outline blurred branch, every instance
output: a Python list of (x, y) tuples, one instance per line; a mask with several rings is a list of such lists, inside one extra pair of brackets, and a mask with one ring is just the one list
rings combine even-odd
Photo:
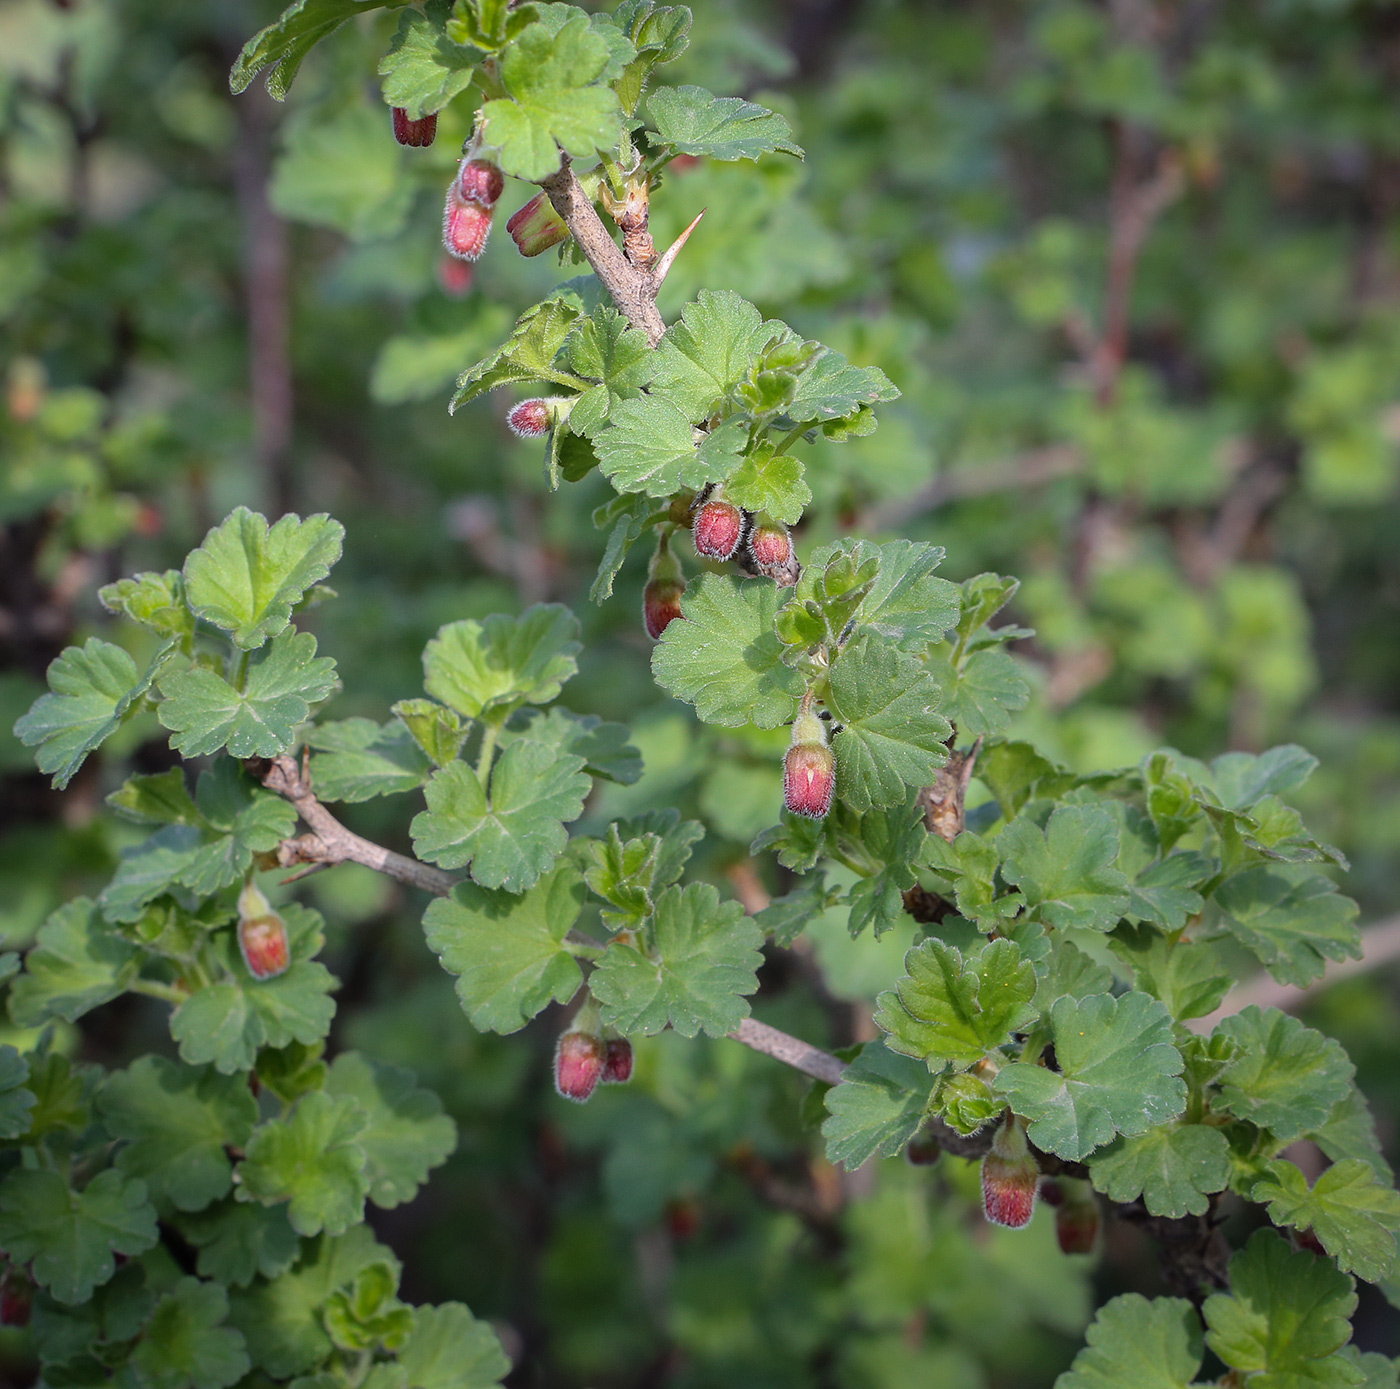
[(731, 1038), (829, 1085), (839, 1084), (846, 1068), (845, 1063), (835, 1056), (752, 1018), (743, 1021), (735, 1031), (728, 1034)]

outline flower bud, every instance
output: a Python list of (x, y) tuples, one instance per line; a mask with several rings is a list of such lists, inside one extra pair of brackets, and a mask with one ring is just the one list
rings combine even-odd
[(518, 436), (524, 438), (543, 437), (553, 424), (552, 403), (548, 398), (532, 398), (518, 403), (509, 410), (506, 419), (508, 427)]
[(238, 901), (239, 917), (237, 931), (238, 944), (248, 970), (256, 979), (263, 980), (281, 975), (288, 969), (291, 961), (286, 927), (280, 915), (273, 911), (268, 901), (258, 888), (250, 882), (243, 888)]
[(444, 211), (443, 230), (444, 245), (449, 254), (459, 259), (473, 262), (479, 259), (485, 248), (492, 222), (492, 213), (489, 207), (460, 199), (455, 184), (448, 193)]
[(1100, 1226), (1100, 1207), (1087, 1183), (1076, 1183), (1072, 1186), (1085, 1188), (1084, 1192), (1065, 1191), (1063, 1200), (1055, 1209), (1055, 1228), (1060, 1249), (1066, 1254), (1087, 1254), (1093, 1252)]
[(720, 498), (712, 498), (700, 506), (695, 515), (692, 527), (693, 540), (697, 554), (717, 560), (730, 560), (736, 552), (743, 537), (743, 515), (739, 508)]
[(400, 145), (414, 147), (426, 147), (432, 145), (436, 136), (438, 120), (438, 113), (432, 113), (417, 119), (410, 119), (405, 108), (395, 106), (392, 110), (392, 126), (395, 139)]
[(824, 819), (830, 810), (834, 791), (836, 762), (834, 754), (827, 745), (826, 729), (824, 722), (807, 708), (794, 720), (791, 744), (784, 758), (784, 807), (790, 812), (814, 819)]
[(507, 221), (506, 228), (523, 256), (530, 257), (538, 255), (565, 240), (569, 234), (567, 225), (555, 210), (547, 195), (541, 192), (523, 206)]
[(1029, 1149), (1021, 1122), (1009, 1114), (995, 1136), (991, 1149), (983, 1159), (981, 1173), (985, 1215), (990, 1222), (1012, 1228), (1024, 1228), (1032, 1219), (1040, 1170)]
[(787, 567), (792, 558), (792, 547), (790, 534), (786, 526), (766, 516), (760, 517), (749, 532), (747, 543), (748, 553), (758, 571), (769, 577), (778, 578)]
[(460, 260), (450, 255), (440, 258), (437, 269), (438, 281), (443, 293), (451, 298), (458, 299), (465, 297), (471, 290), (474, 277), (474, 266), (469, 262)]
[(645, 631), (654, 640), (659, 640), (670, 622), (683, 617), (679, 601), (687, 589), (684, 581), (665, 579), (652, 579), (646, 585), (643, 597), (643, 611)]
[(460, 167), (454, 190), (462, 200), (477, 203), (487, 208), (492, 208), (500, 196), (504, 186), (504, 177), (500, 168), (493, 162), (476, 158), (464, 160)]
[(629, 1040), (625, 1038), (613, 1038), (606, 1041), (605, 1060), (601, 1079), (602, 1083), (619, 1084), (628, 1082), (632, 1075), (634, 1062), (633, 1049)]
[(607, 1057), (607, 1046), (601, 1038), (589, 1032), (569, 1031), (561, 1036), (557, 1045), (555, 1063), (555, 1082), (557, 1091), (562, 1097), (582, 1103), (590, 1097), (603, 1075)]

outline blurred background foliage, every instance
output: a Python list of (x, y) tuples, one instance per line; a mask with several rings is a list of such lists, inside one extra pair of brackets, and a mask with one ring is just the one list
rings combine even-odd
[[(1017, 648), (1036, 691), (1015, 730), (1082, 771), (1125, 764), (1162, 743), (1202, 756), (1296, 739), (1323, 759), (1299, 800), (1312, 826), (1352, 857), (1346, 888), (1375, 922), (1400, 906), (1400, 9), (1388, 0), (747, 0), (703, 0), (692, 46), (667, 79), (747, 94), (788, 114), (808, 155), (747, 166), (676, 161), (653, 205), (659, 244), (708, 208), (662, 297), (668, 315), (702, 286), (730, 288), (893, 378), (904, 392), (873, 436), (812, 449), (803, 550), (845, 532), (940, 542), (953, 580), (990, 568), (1024, 578), (1011, 615), (1038, 634)], [(278, 8), (249, 0), (0, 0), (0, 927), (16, 949), (60, 900), (102, 885), (130, 832), (98, 812), (126, 772), (171, 764), (153, 717), (126, 727), (59, 797), (8, 733), (61, 647), (108, 627), (94, 590), (126, 572), (175, 564), (232, 505), (331, 512), (347, 525), (346, 557), (314, 625), (348, 681), (331, 714), (376, 716), (421, 687), (417, 653), (442, 621), (560, 599), (581, 614), (587, 642), (571, 705), (632, 724), (648, 770), (636, 787), (606, 787), (584, 823), (671, 803), (709, 825), (702, 868), (755, 907), (769, 891), (746, 846), (776, 815), (783, 736), (705, 729), (653, 687), (639, 617), (644, 558), (635, 556), (602, 609), (585, 597), (601, 545), (590, 519), (599, 479), (548, 494), (536, 446), (512, 438), (492, 398), (447, 416), (449, 382), (573, 265), (521, 259), (501, 231), (468, 283), (441, 262), (439, 207), (471, 109), (449, 109), (431, 150), (400, 150), (372, 75), (395, 20), (373, 14), (316, 50), (285, 109), (258, 88), (230, 99), (225, 74), (241, 43)], [(508, 1040), (473, 1033), (418, 931), (419, 904), (366, 870), (345, 866), (302, 886), (332, 923), (328, 962), (342, 981), (334, 1041), (413, 1068), (458, 1119), (460, 1149), (414, 1204), (374, 1218), (406, 1264), (405, 1297), (465, 1300), (500, 1327), (523, 1386), (1046, 1386), (1071, 1357), (1096, 1292), (1161, 1290), (1150, 1246), (1134, 1228), (1112, 1226), (1099, 1259), (1062, 1257), (1043, 1219), (1024, 1235), (967, 1221), (974, 1171), (950, 1157), (929, 1174), (892, 1161), (843, 1176), (820, 1158), (805, 1081), (739, 1046), (663, 1036), (638, 1045), (638, 1081), (571, 1109), (548, 1087), (552, 1019)], [(870, 1035), (869, 999), (896, 974), (907, 933), (852, 943), (837, 918), (767, 965), (757, 1015), (832, 1046)], [(1396, 1158), (1400, 1019), (1395, 971), (1380, 970), (1325, 991), (1307, 1015), (1348, 1047)], [(72, 1054), (114, 1065), (169, 1042), (131, 996), (63, 1040)], [(407, 803), (390, 797), (347, 813), (356, 828), (406, 847)], [(1396, 1354), (1395, 1312), (1364, 1290), (1357, 1343)], [(4, 1332), (5, 1374), (26, 1383), (24, 1338)], [(531, 194), (508, 189), (501, 219)]]

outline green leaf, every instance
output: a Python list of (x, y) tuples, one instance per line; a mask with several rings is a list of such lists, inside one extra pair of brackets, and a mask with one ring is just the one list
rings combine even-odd
[(416, 120), (442, 109), (470, 85), (475, 72), (475, 54), (447, 38), (442, 26), (426, 15), (411, 11), (403, 15), (388, 54), (379, 62), (378, 73), (383, 78), (382, 89), (386, 105), (406, 110), (409, 118)]
[(607, 423), (615, 406), (622, 400), (635, 399), (652, 377), (652, 354), (645, 335), (612, 307), (604, 305), (574, 325), (566, 342), (567, 361), (578, 376), (600, 383), (581, 394), (569, 414), (569, 429), (593, 439)]
[(158, 1237), (156, 1213), (148, 1200), (145, 1185), (114, 1170), (101, 1171), (81, 1192), (74, 1191), (57, 1172), (22, 1168), (11, 1172), (0, 1185), (0, 1244), (14, 1261), (30, 1263), (34, 1279), (58, 1301), (69, 1304), (86, 1302), (95, 1288), (110, 1279), (115, 1271), (114, 1254), (137, 1256), (156, 1244)]
[(863, 1047), (858, 1057), (847, 1067), (840, 1083), (826, 1091), (824, 1101), (828, 1116), (822, 1124), (828, 1160), (854, 1171), (875, 1155), (890, 1156), (901, 1150), (922, 1124), (929, 1099), (930, 1081), (926, 1068), (904, 1057), (893, 1055), (883, 1046), (873, 1042)]
[(1371, 1166), (1381, 1180), (1388, 1183), (1393, 1182), (1393, 1172), (1382, 1151), (1372, 1114), (1364, 1096), (1353, 1086), (1343, 1101), (1335, 1107), (1324, 1124), (1309, 1131), (1306, 1136), (1316, 1142), (1326, 1156), (1335, 1162), (1345, 1158), (1358, 1158)]
[(1400, 1193), (1379, 1179), (1370, 1165), (1361, 1159), (1347, 1158), (1320, 1174), (1310, 1190), (1305, 1175), (1291, 1162), (1276, 1159), (1267, 1165), (1268, 1177), (1255, 1184), (1249, 1195), (1253, 1201), (1268, 1204), (1270, 1220), (1277, 1226), (1289, 1225), (1300, 1230), (1311, 1229), (1344, 1272), (1352, 1272), (1372, 1283), (1388, 1278), (1395, 1260), (1400, 1229)]
[(699, 489), (708, 484), (723, 481), (737, 468), (747, 435), (741, 423), (733, 419), (698, 437), (686, 414), (670, 399), (648, 397), (618, 402), (612, 409), (609, 426), (593, 439), (601, 470), (619, 492), (642, 492), (651, 497), (668, 497), (682, 488)]
[(156, 710), (161, 723), (173, 732), (170, 745), (187, 758), (209, 754), (226, 746), (233, 758), (276, 757), (290, 747), (296, 727), (309, 717), (311, 705), (324, 701), (338, 686), (333, 659), (316, 656), (316, 638), (309, 633), (285, 630), (252, 657), (242, 692), (212, 670), (196, 668), (169, 675), (159, 683), (165, 699)]
[(408, 0), (295, 0), (274, 24), (267, 26), (245, 44), (230, 74), (230, 90), (236, 95), (244, 91), (263, 68), (270, 67), (266, 88), (277, 101), (283, 100), (306, 54), (322, 39), (330, 35), (348, 19), (381, 8), (395, 8)]
[(344, 527), (323, 513), (303, 520), (294, 514), (283, 515), (270, 529), (265, 517), (240, 506), (219, 526), (210, 531), (201, 546), (190, 554), (184, 565), (185, 590), (191, 608), (198, 617), (230, 633), (235, 645), (244, 650), (256, 649), (288, 627), (293, 609), (311, 587), (325, 578), (342, 553)]
[(424, 784), (433, 766), (422, 747), (403, 723), (394, 721), (381, 725), (368, 718), (355, 718), (317, 726), (306, 734), (306, 743), (320, 754), (311, 763), (316, 795), (323, 801), (352, 803), (414, 789)]
[(1126, 1203), (1141, 1197), (1152, 1216), (1177, 1218), (1187, 1215), (1202, 1215), (1209, 1209), (1209, 1195), (1227, 1188), (1231, 1171), (1229, 1144), (1220, 1129), (1200, 1124), (1163, 1125), (1131, 1138), (1120, 1138), (1094, 1155), (1088, 1165), (1093, 1186), (1115, 1202)]
[(456, 760), (470, 732), (470, 724), (465, 724), (456, 712), (430, 700), (418, 698), (400, 701), (391, 707), (391, 712), (434, 766), (443, 766)]
[(1354, 1069), (1341, 1046), (1274, 1007), (1264, 1011), (1252, 1005), (1222, 1022), (1212, 1034), (1236, 1044), (1237, 1053), (1220, 1075), (1221, 1094), (1217, 1103), (1230, 1113), (1270, 1130), (1279, 1140), (1287, 1142), (1323, 1124), (1336, 1105), (1349, 1095)]
[(1119, 830), (1109, 812), (1100, 806), (1059, 806), (1052, 813), (1043, 834), (1030, 819), (1019, 818), (1007, 826), (997, 838), (1004, 877), (1022, 890), (1032, 911), (1049, 925), (1060, 928), (1076, 927), (1108, 932), (1129, 907), (1128, 880), (1114, 865), (1119, 853)]
[(1030, 685), (1016, 659), (999, 647), (987, 647), (972, 652), (958, 671), (946, 657), (936, 659), (929, 664), (930, 673), (942, 686), (945, 696), (944, 711), (964, 736), (973, 737), (1003, 733), (1008, 726), (1012, 714), (1024, 708), (1029, 701)]
[(664, 397), (692, 422), (707, 420), (724, 406), (767, 344), (790, 333), (783, 324), (764, 321), (758, 310), (731, 290), (702, 290), (695, 301), (683, 307), (680, 318), (667, 329), (655, 350), (651, 391), (654, 397)]
[(52, 776), (55, 789), (64, 789), (92, 751), (120, 726), (125, 716), (151, 685), (154, 672), (142, 679), (131, 656), (121, 648), (93, 637), (83, 647), (69, 646), (48, 666), (47, 679), (52, 691), (39, 697), (31, 709), (14, 724), (14, 734), (26, 747), (38, 746), (36, 762), (41, 773)]
[(1335, 1389), (1363, 1383), (1364, 1376), (1343, 1360), (1325, 1361), (1350, 1339), (1348, 1320), (1357, 1305), (1352, 1280), (1330, 1263), (1305, 1251), (1293, 1251), (1273, 1230), (1256, 1230), (1245, 1247), (1234, 1255), (1229, 1265), (1230, 1294), (1218, 1293), (1206, 1299), (1202, 1311), (1208, 1327), (1206, 1343), (1228, 1366), (1244, 1372), (1261, 1389)]
[(457, 379), (455, 392), (449, 405), (449, 413), (455, 413), (458, 406), (502, 385), (539, 381), (548, 381), (578, 389), (586, 388), (587, 382), (555, 368), (554, 361), (564, 344), (573, 323), (580, 316), (579, 309), (560, 298), (544, 300), (522, 314), (505, 343), (486, 358), (464, 371)]
[(754, 449), (728, 478), (725, 485), (725, 496), (733, 504), (757, 513), (765, 513), (788, 525), (797, 523), (813, 495), (804, 480), (804, 468), (801, 462), (789, 454), (774, 456), (771, 446), (764, 445)]
[(239, 1199), (271, 1204), (289, 1201), (288, 1216), (295, 1231), (304, 1236), (325, 1232), (338, 1236), (363, 1218), (364, 1203), (370, 1187), (366, 1153), (357, 1140), (367, 1127), (370, 1118), (354, 1096), (312, 1092), (299, 1099), (287, 1119), (271, 1121), (256, 1128), (247, 1146), (247, 1156), (238, 1166)]
[(108, 611), (125, 616), (165, 637), (178, 637), (183, 641), (192, 637), (195, 630), (195, 619), (188, 606), (183, 577), (179, 570), (159, 572), (146, 572), (108, 584), (98, 591), (98, 599)]
[(450, 897), (431, 902), (423, 919), (428, 946), (439, 956), (444, 969), (457, 976), (457, 993), (472, 1025), (479, 1029), (507, 1033), (517, 1031), (552, 1001), (565, 1003), (577, 990), (583, 978), (575, 958), (562, 946), (586, 899), (583, 881), (572, 866), (560, 865), (521, 896), (485, 890), (470, 883), (458, 884)]
[(657, 509), (658, 503), (640, 494), (621, 494), (593, 513), (594, 524), (601, 529), (608, 529), (608, 537), (589, 596), (594, 603), (601, 603), (612, 596), (614, 583), (632, 546), (644, 533), (649, 525), (665, 518), (665, 512)]
[(1056, 1389), (1189, 1389), (1202, 1361), (1202, 1333), (1194, 1307), (1185, 1299), (1169, 1298), (1148, 1299), (1137, 1293), (1118, 1295), (1101, 1308), (1086, 1333), (1086, 1347), (1077, 1354), (1072, 1366), (1055, 1380)]
[(856, 811), (903, 802), (909, 789), (930, 785), (948, 757), (945, 742), (953, 733), (948, 722), (937, 710), (941, 694), (919, 661), (896, 650), (887, 640), (868, 636), (844, 650), (830, 672), (828, 707), (842, 727), (833, 740), (837, 771), (837, 796)]
[(150, 775), (132, 775), (118, 790), (106, 796), (106, 801), (125, 818), (139, 824), (176, 824), (199, 825), (203, 818), (189, 794), (182, 767), (173, 767), (164, 772)]
[(158, 1303), (131, 1355), (130, 1364), (141, 1376), (141, 1384), (161, 1389), (227, 1389), (251, 1369), (242, 1333), (222, 1325), (229, 1311), (228, 1296), (221, 1286), (187, 1277), (179, 1279)]
[(424, 789), (428, 809), (416, 816), (409, 827), (417, 855), (449, 869), (470, 865), (473, 878), (485, 887), (519, 892), (531, 886), (553, 863), (569, 840), (563, 824), (580, 815), (591, 783), (583, 772), (584, 760), (532, 739), (520, 739), (507, 746), (490, 774), (489, 797), (471, 767), (459, 761), (436, 771)]
[(196, 991), (171, 1015), (170, 1028), (184, 1062), (190, 1065), (213, 1064), (223, 1075), (252, 1069), (261, 1047), (284, 1047), (295, 1041), (309, 1045), (325, 1037), (336, 1008), (329, 996), (337, 982), (315, 957), (324, 942), (320, 915), (295, 903), (279, 909), (287, 930), (291, 964), (284, 974), (259, 981), (249, 973), (229, 932), (222, 932), (216, 943), (226, 979)]
[(371, 1060), (355, 1052), (343, 1052), (332, 1065), (326, 1079), (326, 1092), (333, 1096), (350, 1096), (357, 1100), (369, 1118), (355, 1140), (365, 1154), (370, 1199), (380, 1207), (391, 1208), (412, 1199), (432, 1168), (444, 1162), (456, 1146), (456, 1127), (435, 1094), (417, 1087), (412, 1072)]
[(1185, 925), (1188, 918), (1202, 910), (1203, 900), (1194, 885), (1213, 875), (1215, 868), (1211, 861), (1196, 853), (1180, 852), (1144, 867), (1130, 886), (1131, 901), (1128, 914), (1175, 932)]
[(1361, 933), (1355, 923), (1357, 903), (1337, 893), (1335, 884), (1328, 878), (1300, 865), (1268, 863), (1237, 873), (1220, 885), (1213, 899), (1225, 914), (1225, 923), (1233, 936), (1252, 951), (1278, 981), (1302, 987), (1322, 977), (1327, 961), (1361, 957)]
[(732, 1031), (750, 1012), (744, 996), (756, 991), (762, 932), (737, 902), (720, 902), (716, 889), (709, 884), (693, 883), (684, 888), (668, 887), (656, 900), (651, 954), (616, 941), (606, 950), (588, 984), (602, 1007), (603, 1023), (627, 1035), (654, 1035), (668, 1025), (687, 1038), (702, 1030), (713, 1037)]
[(21, 1027), (34, 1027), (51, 1018), (61, 1018), (70, 1023), (125, 991), (140, 969), (137, 949), (108, 926), (92, 900), (80, 897), (67, 903), (52, 914), (39, 929), (35, 943), (25, 959), (25, 971), (11, 984), (9, 1004), (11, 1018)]
[(25, 1086), (30, 1077), (30, 1066), (14, 1047), (7, 1044), (0, 1047), (0, 1138), (9, 1139), (21, 1137), (30, 1131), (33, 1123), (31, 1116), (36, 1104), (36, 1094)]
[(630, 733), (625, 725), (603, 721), (593, 715), (578, 715), (557, 705), (544, 712), (530, 710), (516, 716), (501, 736), (500, 746), (507, 746), (518, 738), (548, 744), (567, 754), (583, 758), (587, 774), (627, 785), (635, 783), (642, 774), (642, 755), (629, 741)]
[(236, 1201), (230, 1198), (180, 1220), (180, 1227), (186, 1238), (198, 1249), (197, 1270), (201, 1276), (234, 1286), (245, 1287), (257, 1276), (273, 1280), (288, 1269), (301, 1251), (300, 1239), (289, 1223), (284, 1205), (268, 1207)]
[(463, 715), (500, 723), (510, 711), (525, 704), (545, 705), (557, 697), (563, 685), (577, 672), (579, 622), (567, 608), (557, 604), (536, 604), (517, 618), (495, 613), (482, 621), (466, 619), (443, 626), (424, 651), (425, 688), (429, 694)]
[(778, 946), (787, 947), (804, 931), (813, 918), (825, 911), (832, 903), (832, 894), (826, 885), (822, 872), (807, 875), (790, 893), (772, 899), (768, 906), (755, 914), (754, 919)]
[(1037, 985), (1033, 1006), (1041, 1013), (1048, 1013), (1060, 997), (1069, 996), (1080, 999), (1112, 991), (1112, 973), (1087, 955), (1068, 939), (1059, 938), (1051, 942), (1049, 951), (1035, 962)]
[(1064, 996), (1052, 1007), (1050, 1021), (1058, 1072), (1019, 1060), (1001, 1069), (992, 1085), (1018, 1114), (1031, 1120), (1028, 1135), (1037, 1146), (1072, 1161), (1081, 1160), (1120, 1133), (1132, 1137), (1177, 1117), (1185, 1106), (1186, 1088), (1180, 1077), (1184, 1062), (1172, 1042), (1171, 1018), (1161, 1003), (1142, 993), (1131, 992), (1116, 998), (1099, 995), (1080, 1000)]
[(1161, 1000), (1178, 1021), (1206, 1016), (1215, 1010), (1234, 984), (1234, 978), (1226, 969), (1219, 945), (1212, 941), (1200, 942), (1174, 941), (1153, 927), (1120, 925), (1109, 942), (1115, 953), (1133, 969), (1136, 988)]
[(434, 1307), (419, 1307), (414, 1310), (414, 1330), (397, 1354), (397, 1364), (376, 1366), (365, 1383), (365, 1389), (494, 1389), (512, 1368), (491, 1325), (475, 1319), (466, 1306), (451, 1301)]
[(618, 99), (609, 88), (594, 85), (610, 63), (609, 45), (580, 13), (552, 35), (547, 24), (530, 24), (508, 49), (501, 65), (501, 78), (512, 99), (488, 100), (481, 109), (485, 141), (500, 148), (500, 163), (505, 172), (536, 183), (559, 169), (561, 148), (574, 156), (589, 156), (616, 143), (622, 123)]
[(683, 621), (670, 622), (653, 652), (652, 665), (657, 682), (671, 694), (695, 705), (698, 716), (705, 722), (736, 728), (750, 722), (761, 728), (777, 728), (793, 715), (803, 686), (799, 675), (782, 663), (782, 646), (772, 631), (779, 590), (769, 579), (742, 580), (730, 575), (702, 574), (689, 586), (681, 601)]
[(679, 153), (709, 157), (720, 161), (755, 160), (767, 152), (784, 152), (803, 158), (803, 149), (792, 141), (792, 130), (784, 117), (761, 106), (738, 98), (719, 98), (698, 86), (659, 87), (647, 98), (647, 109), (662, 139)]
[(146, 1055), (126, 1070), (111, 1074), (99, 1093), (97, 1105), (112, 1136), (125, 1141), (115, 1160), (118, 1170), (144, 1181), (154, 1201), (184, 1211), (198, 1211), (229, 1192), (232, 1182), (232, 1167), (225, 1149), (245, 1145), (259, 1116), (256, 1101), (242, 1076), (222, 1077), (211, 1071), (179, 1065), (163, 1057)]
[(1228, 753), (1216, 758), (1211, 764), (1211, 772), (1221, 804), (1228, 809), (1248, 811), (1264, 798), (1296, 789), (1306, 781), (1318, 764), (1318, 759), (1298, 745), (1289, 744), (1275, 747), (1260, 755), (1245, 753)]
[(610, 825), (606, 839), (589, 843), (588, 849), (592, 862), (583, 875), (591, 890), (616, 910), (602, 913), (603, 922), (611, 930), (638, 930), (653, 911), (652, 892), (663, 846), (662, 836), (652, 833), (623, 841), (618, 824)]
[(905, 955), (905, 975), (877, 1000), (876, 1024), (888, 1034), (884, 1044), (895, 1051), (924, 1061), (935, 1075), (951, 1064), (956, 1070), (966, 1069), (999, 1047), (1037, 1015), (1031, 1004), (1037, 983), (1034, 969), (1013, 942), (999, 938), (965, 959), (958, 949), (931, 937)]
[(845, 357), (831, 349), (823, 349), (800, 376), (794, 397), (786, 407), (786, 413), (795, 423), (824, 422), (854, 416), (864, 406), (897, 399), (901, 393), (878, 367), (862, 368), (848, 362)]

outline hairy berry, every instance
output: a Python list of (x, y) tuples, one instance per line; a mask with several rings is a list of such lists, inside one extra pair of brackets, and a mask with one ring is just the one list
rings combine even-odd
[(693, 541), (698, 554), (717, 560), (730, 560), (736, 552), (743, 537), (743, 515), (739, 508), (721, 499), (712, 499), (702, 504), (695, 515), (692, 527)]
[(428, 114), (418, 119), (410, 119), (405, 108), (396, 107), (392, 109), (392, 126), (395, 139), (400, 145), (414, 147), (426, 147), (433, 144), (436, 136), (438, 120), (437, 113)]
[(791, 744), (784, 758), (784, 805), (789, 812), (814, 819), (823, 819), (830, 811), (834, 790), (836, 766), (835, 755), (827, 745), (825, 723), (807, 708), (794, 721)]
[(643, 612), (645, 631), (654, 640), (659, 640), (669, 623), (683, 617), (679, 601), (686, 590), (684, 581), (665, 579), (652, 579), (646, 585), (643, 597)]
[(553, 419), (550, 399), (532, 398), (518, 403), (509, 410), (506, 419), (508, 427), (518, 436), (524, 438), (543, 437), (551, 428)]
[(291, 961), (286, 927), (280, 915), (273, 911), (269, 902), (257, 887), (249, 882), (242, 891), (238, 900), (239, 917), (237, 931), (238, 944), (248, 970), (256, 979), (263, 980), (281, 975), (288, 969)]
[(500, 168), (493, 162), (477, 159), (469, 159), (462, 162), (455, 187), (458, 196), (465, 201), (474, 202), (488, 208), (493, 208), (504, 187), (504, 177)]
[(601, 1079), (602, 1083), (619, 1084), (628, 1082), (632, 1075), (634, 1062), (633, 1049), (629, 1040), (625, 1038), (613, 1038), (606, 1041), (605, 1061)]
[(1012, 1228), (1022, 1228), (1029, 1223), (1033, 1215), (1040, 1169), (1029, 1149), (1022, 1126), (1014, 1117), (1008, 1116), (994, 1138), (992, 1148), (983, 1159), (981, 1175), (985, 1215), (990, 1222)]
[(455, 186), (449, 190), (444, 210), (443, 231), (444, 245), (449, 254), (459, 259), (473, 262), (479, 259), (485, 249), (492, 222), (492, 210), (476, 202), (465, 201), (459, 197)]
[(523, 256), (530, 257), (538, 255), (565, 240), (569, 234), (567, 226), (554, 208), (547, 195), (541, 192), (523, 206), (506, 222), (506, 228)]
[(561, 1036), (557, 1045), (555, 1061), (555, 1082), (557, 1091), (562, 1097), (581, 1103), (590, 1097), (602, 1077), (607, 1058), (606, 1043), (599, 1037), (588, 1032), (570, 1031)]
[(747, 543), (749, 556), (760, 573), (776, 578), (788, 565), (792, 557), (792, 542), (787, 526), (765, 517), (759, 520), (749, 532)]

